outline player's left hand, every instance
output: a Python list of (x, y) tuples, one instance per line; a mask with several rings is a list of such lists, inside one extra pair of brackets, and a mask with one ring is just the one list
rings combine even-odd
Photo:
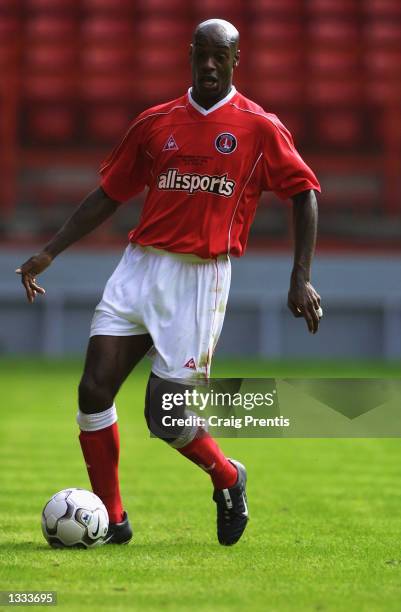
[(319, 312), (321, 300), (320, 296), (316, 291), (309, 281), (294, 279), (292, 279), (288, 295), (288, 307), (296, 318), (303, 317), (306, 321), (310, 333), (315, 334), (318, 330), (322, 311)]

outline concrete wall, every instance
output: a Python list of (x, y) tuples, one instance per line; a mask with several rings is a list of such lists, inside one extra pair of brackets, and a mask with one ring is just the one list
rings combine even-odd
[[(233, 259), (233, 281), (226, 321), (218, 348), (219, 354), (237, 356), (256, 355), (268, 357), (378, 358), (401, 359), (401, 257), (383, 256), (358, 257), (348, 256), (317, 256), (313, 272), (313, 283), (321, 295), (325, 315), (319, 332), (315, 337), (308, 334), (304, 320), (295, 320), (285, 306), (291, 264), (291, 256), (248, 254), (240, 260)], [(90, 253), (73, 251), (62, 254), (40, 278), (47, 291), (46, 297), (37, 299), (35, 305), (29, 305), (14, 271), (31, 253), (13, 250), (0, 252), (0, 354), (37, 353), (52, 355), (81, 353), (86, 348), (89, 326), (93, 309), (100, 297), (105, 282), (119, 260), (121, 253)]]

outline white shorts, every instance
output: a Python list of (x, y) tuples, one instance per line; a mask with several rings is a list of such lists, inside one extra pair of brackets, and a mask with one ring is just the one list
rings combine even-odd
[(231, 264), (228, 256), (221, 256), (217, 259), (205, 260), (193, 255), (177, 254), (150, 247), (129, 244), (121, 260), (106, 285), (101, 301), (96, 307), (91, 326), (90, 336), (100, 335), (123, 336), (151, 334), (154, 346), (150, 353), (153, 360), (152, 372), (163, 378), (179, 378), (201, 380), (209, 378), (211, 359), (223, 325), (231, 278)]

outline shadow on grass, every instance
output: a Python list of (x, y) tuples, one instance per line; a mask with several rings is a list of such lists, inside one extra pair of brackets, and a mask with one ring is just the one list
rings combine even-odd
[(74, 554), (105, 554), (126, 552), (129, 555), (150, 555), (160, 556), (165, 554), (169, 551), (174, 552), (174, 555), (186, 552), (192, 554), (195, 550), (197, 553), (214, 554), (226, 551), (241, 550), (244, 552), (245, 547), (249, 551), (250, 549), (255, 550), (255, 543), (249, 544), (244, 543), (237, 547), (228, 547), (222, 546), (217, 543), (208, 543), (197, 541), (192, 539), (179, 542), (175, 541), (157, 540), (147, 543), (137, 543), (133, 542), (129, 545), (117, 546), (101, 546), (87, 549), (81, 548), (53, 548), (45, 543), (23, 542), (3, 541), (0, 545), (0, 553), (9, 553), (13, 551), (19, 553), (39, 553), (37, 552), (50, 553), (53, 555)]
[(32, 542), (16, 542), (11, 540), (9, 541), (3, 541), (0, 545), (0, 552), (9, 552), (13, 550), (19, 552), (33, 552), (55, 550), (50, 548), (46, 543), (41, 544)]

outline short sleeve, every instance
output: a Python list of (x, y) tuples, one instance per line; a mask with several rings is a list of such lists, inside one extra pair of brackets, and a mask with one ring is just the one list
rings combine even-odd
[(109, 197), (117, 201), (124, 202), (143, 190), (147, 183), (149, 161), (146, 156), (143, 140), (143, 121), (140, 116), (132, 124), (122, 140), (100, 166), (101, 186)]
[(264, 119), (263, 165), (263, 190), (273, 191), (280, 199), (284, 200), (293, 196), (300, 192), (312, 189), (320, 192), (320, 185), (315, 175), (299, 154), (295, 147), (291, 134), (275, 115)]

